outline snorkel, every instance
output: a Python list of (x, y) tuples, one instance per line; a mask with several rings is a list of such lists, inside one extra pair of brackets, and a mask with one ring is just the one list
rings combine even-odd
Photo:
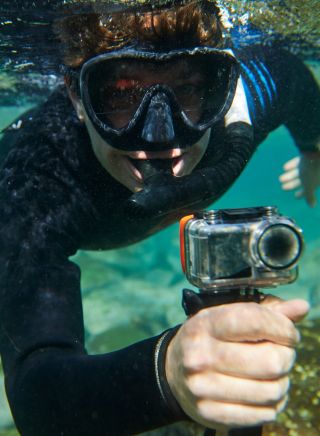
[(245, 167), (252, 155), (255, 149), (253, 141), (253, 136), (252, 127), (246, 123), (243, 122), (231, 123), (227, 128), (223, 146), (227, 150), (222, 159), (217, 163), (213, 165), (194, 170), (191, 174), (180, 178), (173, 176), (167, 172), (158, 177), (154, 173), (154, 176), (149, 178), (143, 190), (137, 193), (133, 194), (129, 200), (130, 210), (134, 216), (162, 216), (172, 213), (178, 215), (207, 207), (221, 196), (239, 176)]

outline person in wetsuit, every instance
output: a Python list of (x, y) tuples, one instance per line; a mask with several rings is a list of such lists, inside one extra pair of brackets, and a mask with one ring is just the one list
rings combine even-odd
[(68, 259), (79, 249), (107, 249), (125, 246), (146, 238), (190, 212), (209, 205), (223, 194), (238, 177), (259, 143), (281, 123), (288, 127), (302, 155), (318, 154), (320, 128), (317, 119), (320, 107), (320, 93), (309, 71), (291, 54), (272, 48), (254, 47), (235, 52), (224, 48), (217, 8), (210, 2), (193, 2), (136, 11), (132, 9), (68, 17), (57, 27), (66, 45), (65, 66), (66, 87), (59, 87), (45, 103), (23, 115), (18, 129), (7, 130), (0, 144), (6, 155), (1, 168), (0, 193), (2, 206), (0, 220), (1, 288), (0, 292), (1, 352), (7, 394), (17, 428), (24, 435), (126, 435), (139, 433), (182, 420), (192, 420), (207, 427), (255, 425), (274, 420), (285, 404), (298, 336), (294, 323), (307, 314), (308, 306), (303, 300), (281, 301), (268, 296), (261, 304), (243, 303), (204, 309), (179, 326), (115, 352), (90, 356), (85, 351), (79, 268)]

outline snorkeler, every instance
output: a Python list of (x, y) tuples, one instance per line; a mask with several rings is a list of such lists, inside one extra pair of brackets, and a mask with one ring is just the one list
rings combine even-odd
[(7, 393), (16, 425), (22, 435), (127, 435), (142, 432), (182, 420), (192, 420), (207, 427), (259, 425), (273, 420), (285, 405), (298, 336), (294, 324), (308, 312), (308, 305), (302, 300), (282, 301), (269, 297), (261, 304), (243, 303), (204, 309), (184, 323), (157, 336), (108, 354), (88, 355), (85, 351), (79, 268), (68, 258), (79, 249), (110, 249), (132, 244), (157, 232), (190, 211), (208, 206), (223, 194), (238, 177), (259, 143), (281, 123), (287, 126), (301, 152), (319, 154), (320, 127), (317, 119), (320, 107), (320, 92), (308, 69), (290, 53), (266, 47), (254, 47), (237, 51), (224, 48), (219, 12), (212, 2), (196, 2), (155, 7), (145, 4), (142, 9), (115, 7), (109, 14), (90, 13), (66, 17), (57, 27), (65, 48), (65, 87), (58, 88), (44, 104), (22, 116), (20, 129), (8, 129), (0, 145), (9, 149), (1, 170), (0, 191), (2, 206), (0, 220), (1, 292), (0, 296), (1, 352)]

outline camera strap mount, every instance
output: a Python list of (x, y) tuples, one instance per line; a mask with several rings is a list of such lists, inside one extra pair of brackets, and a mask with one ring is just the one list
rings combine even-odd
[(264, 294), (255, 289), (239, 288), (240, 289), (222, 290), (200, 290), (198, 293), (188, 289), (183, 289), (182, 306), (187, 316), (192, 316), (202, 309), (209, 307), (238, 302), (254, 302), (259, 303), (264, 299)]

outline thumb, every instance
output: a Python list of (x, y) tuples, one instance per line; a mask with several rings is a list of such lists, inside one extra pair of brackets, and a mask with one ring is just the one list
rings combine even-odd
[(300, 299), (294, 299), (286, 301), (272, 295), (267, 295), (265, 299), (260, 303), (266, 306), (271, 310), (284, 315), (292, 321), (297, 322), (301, 321), (308, 313), (310, 309), (310, 305), (306, 300)]

